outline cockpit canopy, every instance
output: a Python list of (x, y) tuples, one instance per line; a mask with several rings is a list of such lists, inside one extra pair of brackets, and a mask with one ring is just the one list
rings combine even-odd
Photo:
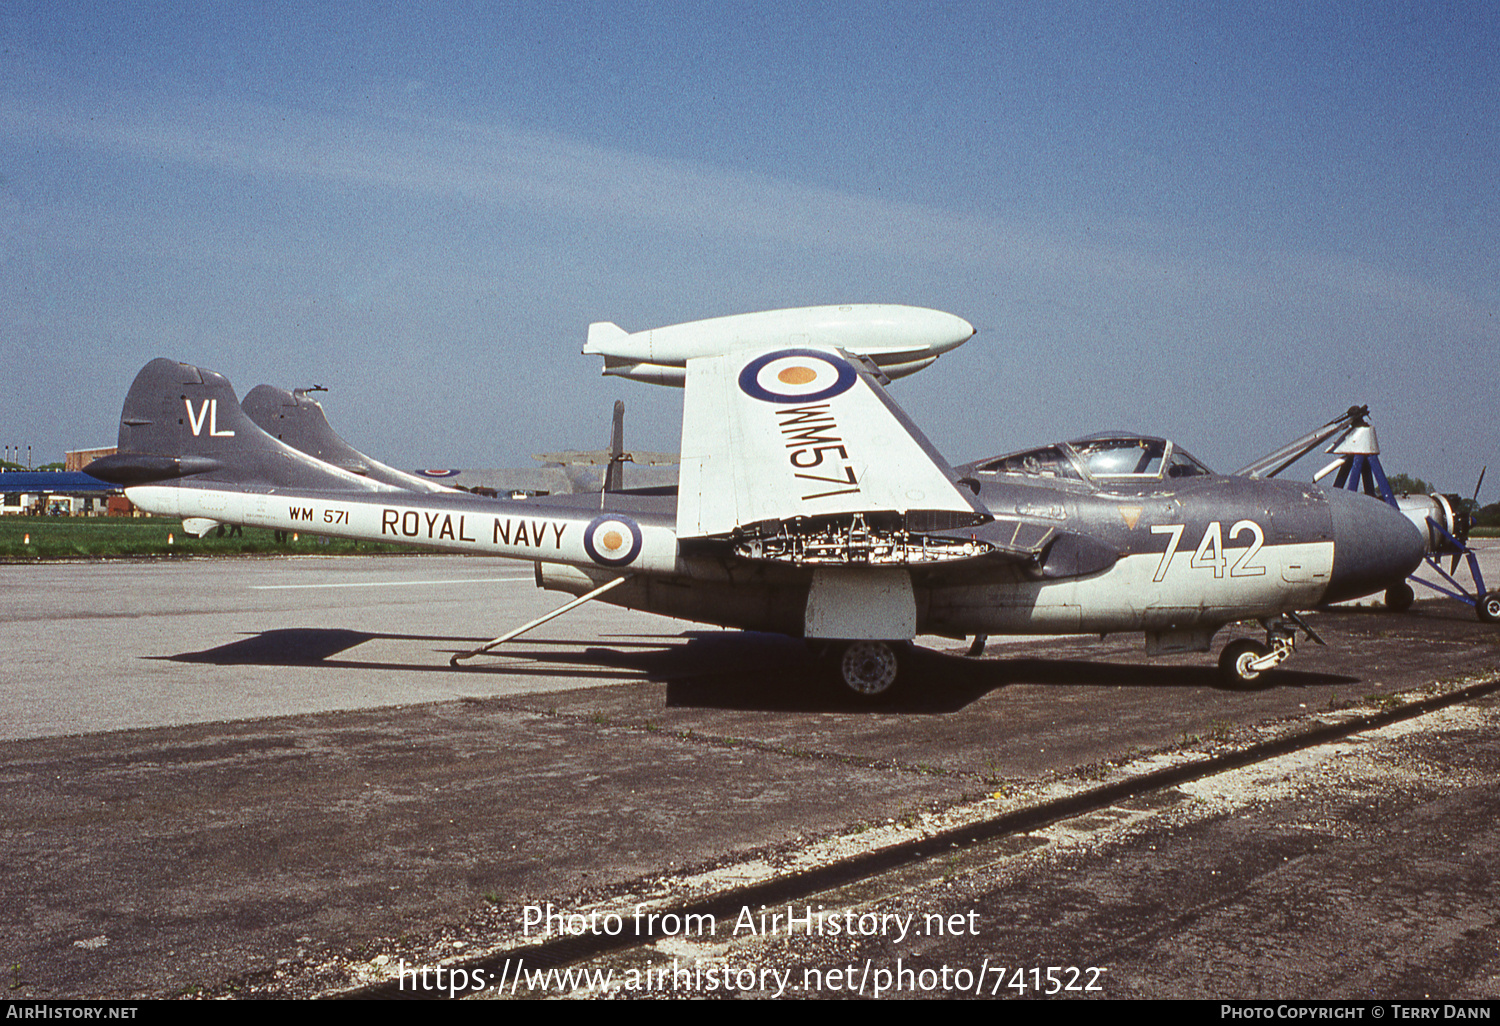
[(1103, 434), (1002, 456), (975, 464), (975, 471), (985, 475), (1015, 475), (1034, 480), (1071, 480), (1101, 484), (1110, 483), (1150, 482), (1163, 479), (1201, 476), (1213, 474), (1206, 466), (1167, 439), (1121, 434)]

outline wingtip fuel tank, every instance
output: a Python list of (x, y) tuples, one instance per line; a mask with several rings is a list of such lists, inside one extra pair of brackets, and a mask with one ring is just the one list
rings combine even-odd
[(773, 310), (696, 321), (630, 333), (610, 322), (591, 323), (583, 354), (604, 356), (603, 374), (680, 387), (684, 384), (687, 359), (723, 355), (744, 347), (836, 347), (873, 361), (890, 380), (917, 372), (973, 336), (977, 330), (965, 319), (938, 310), (898, 305), (854, 304)]

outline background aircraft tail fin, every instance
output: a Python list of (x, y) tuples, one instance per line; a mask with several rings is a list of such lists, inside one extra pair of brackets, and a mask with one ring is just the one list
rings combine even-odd
[(611, 435), (609, 449), (609, 461), (604, 477), (603, 492), (618, 492), (623, 490), (623, 464), (626, 458), (623, 447), (623, 427), (625, 406), (623, 401), (618, 400), (614, 403)]

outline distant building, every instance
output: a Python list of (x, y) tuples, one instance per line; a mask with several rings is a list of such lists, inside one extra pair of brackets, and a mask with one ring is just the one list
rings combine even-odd
[(53, 514), (104, 513), (110, 506), (111, 497), (124, 498), (121, 488), (90, 477), (82, 469), (98, 457), (115, 453), (116, 447), (68, 451), (65, 455), (65, 471), (12, 471), (0, 473), (0, 514)]
[(118, 446), (109, 446), (97, 448), (66, 451), (65, 456), (65, 470), (71, 472), (82, 472), (89, 463), (101, 457), (115, 454)]

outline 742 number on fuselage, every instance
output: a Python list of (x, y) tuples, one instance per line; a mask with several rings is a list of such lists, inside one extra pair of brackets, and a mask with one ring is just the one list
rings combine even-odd
[[(1232, 524), (1228, 537), (1231, 542), (1247, 531), (1251, 536), (1251, 542), (1230, 568), (1224, 546), (1224, 538), (1220, 521), (1210, 521), (1189, 562), (1191, 568), (1211, 570), (1215, 578), (1223, 578), (1227, 569), (1230, 577), (1257, 577), (1266, 575), (1266, 567), (1256, 561), (1265, 541), (1264, 531), (1255, 521), (1243, 519)], [(1177, 554), (1185, 528), (1184, 524), (1152, 525), (1151, 534), (1170, 536), (1167, 545), (1153, 579), (1154, 583), (1160, 583), (1165, 579), (1173, 558)]]

